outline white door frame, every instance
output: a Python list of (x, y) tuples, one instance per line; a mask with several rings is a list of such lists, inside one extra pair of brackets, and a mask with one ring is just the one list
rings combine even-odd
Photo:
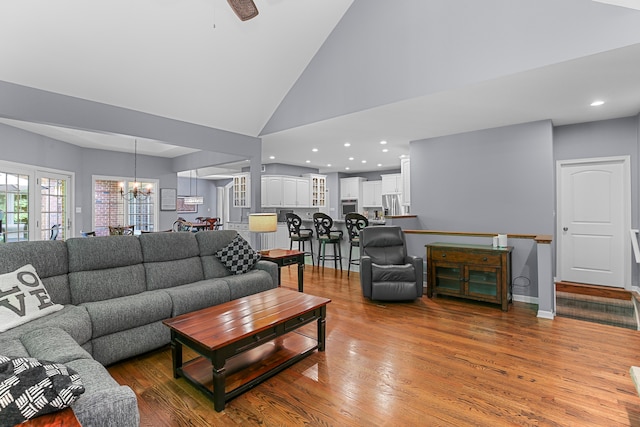
[[(556, 250), (556, 275), (560, 275), (562, 271), (562, 251), (560, 246), (562, 233), (562, 204), (560, 199), (562, 195), (562, 167), (569, 165), (574, 165), (594, 163), (622, 163), (623, 167), (624, 186), (623, 191), (623, 238), (626, 244), (623, 244), (624, 269), (623, 273), (624, 279), (624, 289), (631, 290), (631, 263), (632, 259), (631, 246), (629, 239), (629, 231), (631, 228), (631, 185), (630, 156), (614, 156), (612, 157), (606, 157), (564, 160), (558, 160), (556, 163), (556, 205), (557, 209), (556, 224), (557, 247)], [(556, 279), (562, 280), (562, 276)]]

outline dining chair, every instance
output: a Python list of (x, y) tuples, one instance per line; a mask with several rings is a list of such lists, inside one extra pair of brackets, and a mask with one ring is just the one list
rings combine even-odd
[(109, 226), (109, 234), (112, 235), (134, 235), (134, 227), (135, 226), (132, 225), (128, 226)]
[[(321, 259), (323, 268), (327, 259), (334, 262), (334, 268), (337, 268), (338, 262), (340, 266), (340, 270), (342, 270), (341, 241), (344, 233), (340, 230), (333, 229), (333, 220), (330, 216), (319, 212), (313, 213), (313, 221), (316, 232), (317, 239), (319, 243), (318, 267)], [(328, 256), (326, 254), (326, 245), (328, 244), (333, 245), (333, 254)]]
[(172, 230), (175, 232), (180, 232), (191, 231), (192, 229), (192, 223), (180, 218), (173, 223)]
[(57, 240), (57, 238), (59, 234), (59, 230), (60, 224), (55, 224), (51, 227), (50, 232), (50, 236), (49, 240)]
[(368, 219), (364, 216), (358, 213), (348, 213), (345, 217), (345, 222), (349, 239), (349, 243), (348, 274), (349, 278), (351, 265), (360, 265), (359, 255), (357, 259), (352, 259), (353, 247), (360, 247), (360, 241), (359, 236), (361, 230), (368, 226)]

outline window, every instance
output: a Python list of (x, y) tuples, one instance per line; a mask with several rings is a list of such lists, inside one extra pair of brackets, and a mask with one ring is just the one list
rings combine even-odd
[(1, 230), (0, 242), (24, 241), (29, 240), (29, 183), (30, 179), (29, 175), (17, 173), (8, 173), (0, 172), (0, 222)]
[[(124, 179), (117, 179), (105, 177), (94, 178), (94, 230), (97, 236), (104, 236), (109, 235), (109, 227), (121, 227), (133, 225), (136, 233), (143, 231), (155, 231), (157, 212), (156, 200), (157, 188), (157, 182), (147, 181), (138, 183), (139, 188), (150, 189), (152, 193), (148, 196), (140, 195), (133, 197), (134, 182)], [(123, 188), (128, 189), (123, 198), (122, 192)]]

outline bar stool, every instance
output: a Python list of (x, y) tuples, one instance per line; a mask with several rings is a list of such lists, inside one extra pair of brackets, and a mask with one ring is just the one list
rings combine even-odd
[[(293, 213), (288, 213), (285, 215), (290, 239), (290, 248), (291, 250), (294, 241), (298, 241), (298, 250), (303, 251), (305, 255), (310, 255), (312, 259), (312, 265), (314, 265), (313, 242), (312, 238), (313, 236), (313, 230), (308, 228), (301, 228), (302, 222), (300, 217)], [(306, 242), (310, 242), (310, 252), (306, 252)]]
[(368, 226), (368, 219), (364, 216), (358, 213), (348, 213), (345, 217), (345, 221), (350, 243), (349, 251), (348, 272), (348, 278), (350, 274), (350, 265), (359, 265), (360, 263), (359, 258), (352, 261), (352, 253), (354, 246), (359, 248), (360, 244), (359, 235), (362, 229)]
[[(313, 219), (318, 241), (320, 245), (318, 260), (318, 267), (320, 264), (320, 260), (322, 260), (322, 264), (324, 269), (325, 259), (334, 260), (334, 268), (337, 268), (338, 261), (340, 265), (340, 270), (342, 270), (341, 250), (341, 246), (340, 244), (344, 233), (340, 230), (332, 229), (333, 225), (333, 219), (329, 216), (323, 213), (313, 213)], [(333, 254), (327, 258), (325, 251), (326, 251), (326, 244), (333, 244)]]

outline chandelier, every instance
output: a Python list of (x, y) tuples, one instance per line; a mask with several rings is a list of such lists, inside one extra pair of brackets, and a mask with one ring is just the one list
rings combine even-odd
[(125, 191), (125, 183), (120, 181), (120, 193), (122, 198), (129, 201), (138, 200), (144, 200), (150, 196), (151, 196), (152, 192), (151, 184), (147, 185), (148, 186), (142, 189), (140, 184), (137, 179), (137, 138), (134, 143), (134, 178), (133, 187), (129, 190)]
[(189, 183), (190, 189), (189, 194), (190, 195), (184, 198), (184, 204), (196, 205), (200, 205), (204, 203), (204, 199), (203, 196), (198, 196), (197, 193), (197, 173), (196, 171), (196, 176), (195, 195), (191, 192), (192, 174), (193, 171), (190, 171), (190, 179)]

